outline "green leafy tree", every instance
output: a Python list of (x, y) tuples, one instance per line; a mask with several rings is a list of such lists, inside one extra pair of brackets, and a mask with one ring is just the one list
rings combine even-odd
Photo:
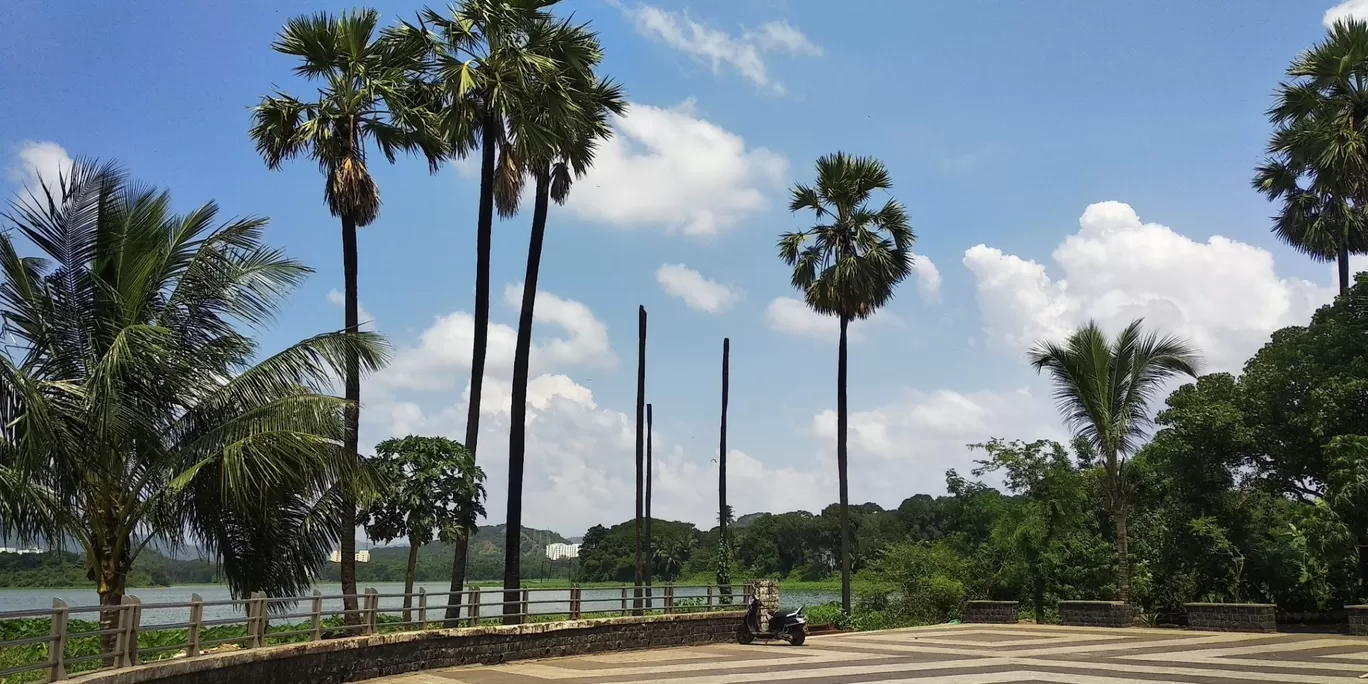
[(1117, 579), (1119, 600), (1130, 601), (1130, 570), (1127, 527), (1128, 506), (1131, 489), (1125, 470), (1127, 459), (1136, 452), (1151, 426), (1150, 405), (1166, 382), (1179, 375), (1197, 376), (1197, 352), (1180, 338), (1143, 331), (1142, 320), (1135, 320), (1110, 341), (1097, 324), (1091, 321), (1069, 335), (1063, 342), (1041, 341), (1027, 355), (1032, 366), (1039, 372), (1048, 372), (1053, 382), (1055, 399), (1069, 427), (1102, 457), (1108, 505), (1115, 527), (1118, 562)]
[[(357, 228), (371, 224), (379, 215), (380, 194), (367, 166), (368, 145), (373, 144), (391, 164), (401, 152), (422, 154), (434, 172), (446, 149), (424, 107), (419, 89), (411, 88), (412, 74), (423, 66), (425, 43), (398, 32), (378, 32), (379, 13), (368, 9), (345, 12), (338, 16), (322, 13), (289, 19), (272, 46), (275, 51), (299, 59), (293, 73), (311, 81), (321, 81), (316, 100), (304, 101), (279, 91), (263, 98), (254, 108), (251, 137), (270, 170), (278, 169), (285, 161), (305, 155), (317, 163), (325, 178), (324, 197), (331, 213), (340, 219), (343, 252), (345, 326), (348, 331), (359, 331)], [(346, 397), (352, 407), (346, 416), (347, 432), (343, 450), (357, 460), (360, 389), (359, 361), (348, 360), (343, 374)], [(348, 611), (356, 610), (355, 534), (345, 534), (341, 546), (342, 585)], [(343, 529), (357, 527), (354, 501), (341, 510)], [(359, 613), (348, 612), (348, 620), (359, 620)]]
[(1289, 80), (1279, 86), (1275, 105), (1267, 112), (1276, 129), (1268, 145), (1270, 157), (1256, 171), (1253, 186), (1270, 199), (1282, 202), (1279, 213), (1274, 217), (1274, 235), (1317, 261), (1337, 261), (1340, 292), (1345, 293), (1350, 287), (1349, 254), (1368, 252), (1368, 222), (1363, 211), (1368, 200), (1368, 23), (1356, 20), (1341, 20), (1331, 27), (1325, 40), (1298, 56), (1287, 69)]
[[(308, 588), (339, 537), (350, 535), (338, 508), (364, 487), (356, 461), (341, 453), (349, 401), (326, 393), (348, 362), (368, 371), (382, 366), (388, 350), (374, 333), (343, 331), (319, 335), (266, 355), (251, 335), (269, 324), (282, 300), (309, 274), (309, 269), (261, 242), (266, 219), (250, 218), (218, 223), (218, 207), (210, 202), (181, 215), (173, 212), (169, 193), (131, 182), (117, 165), (78, 161), (67, 175), (12, 208), (9, 230), (0, 232), (0, 313), (8, 341), (0, 358), (0, 383), (12, 397), (10, 429), (0, 432), (0, 536), (58, 547), (70, 540), (81, 549), (103, 607), (120, 604), (132, 565), (150, 542), (171, 549), (190, 540), (217, 560), (235, 596), (257, 591), (287, 596)], [(14, 234), (37, 249), (38, 255), (20, 256)], [(102, 628), (113, 629), (118, 612), (103, 612)]]
[(447, 438), (412, 436), (381, 441), (370, 463), (384, 485), (377, 498), (364, 516), (366, 530), (372, 540), (383, 543), (403, 538), (410, 543), (405, 574), (404, 621), (410, 622), (411, 597), (419, 551), (422, 546), (436, 539), (449, 544), (464, 538), (475, 529), (478, 519), (484, 516), (485, 476), (461, 444)]
[(664, 581), (673, 581), (678, 578), (697, 544), (697, 538), (691, 534), (674, 534), (664, 538), (661, 542), (655, 544), (654, 559), (655, 567)]
[(849, 322), (867, 318), (892, 299), (896, 286), (912, 273), (914, 236), (904, 207), (891, 197), (877, 210), (869, 206), (874, 191), (891, 189), (892, 181), (884, 165), (874, 158), (850, 156), (840, 152), (818, 158), (816, 185), (797, 184), (792, 191), (790, 212), (813, 211), (818, 224), (806, 230), (782, 234), (778, 244), (780, 258), (792, 268), (792, 285), (802, 292), (807, 305), (820, 314), (837, 316), (839, 327), (837, 387), (837, 456), (841, 526), (842, 609), (850, 614), (851, 549), (848, 513), (847, 402), (847, 335)]

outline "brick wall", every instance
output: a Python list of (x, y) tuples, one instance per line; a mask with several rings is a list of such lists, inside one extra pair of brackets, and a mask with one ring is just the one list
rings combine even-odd
[(1368, 636), (1368, 605), (1351, 605), (1345, 606), (1345, 610), (1348, 626), (1348, 633), (1352, 635), (1364, 636)]
[(1058, 606), (1061, 624), (1069, 626), (1114, 627), (1131, 627), (1133, 620), (1133, 615), (1131, 607), (1118, 601), (1059, 601)]
[(999, 601), (973, 600), (967, 602), (964, 612), (963, 622), (970, 623), (1014, 624), (1018, 622), (1018, 601)]
[(239, 651), (181, 660), (174, 660), (94, 674), (73, 680), (74, 684), (335, 684), (435, 668), (472, 664), (487, 664), (531, 658), (557, 657), (609, 651), (727, 642), (733, 640), (743, 613), (738, 611), (657, 616), (621, 617), (564, 622), (388, 634)]
[(1210, 603), (1185, 603), (1188, 626), (1195, 629), (1211, 631), (1267, 632), (1276, 632), (1276, 606), (1271, 604)]

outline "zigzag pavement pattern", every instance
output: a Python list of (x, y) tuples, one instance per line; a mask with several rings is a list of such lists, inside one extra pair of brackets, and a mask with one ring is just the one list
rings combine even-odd
[(751, 682), (795, 681), (804, 684), (892, 683), (925, 684), (1119, 684), (1123, 682), (1206, 684), (1247, 684), (1254, 681), (1306, 684), (1358, 682), (1368, 670), (1368, 640), (1320, 634), (1243, 634), (1151, 629), (1100, 629), (1024, 625), (946, 625), (898, 630), (811, 637), (805, 646), (723, 644), (549, 659), (437, 670), (372, 680), (372, 684), (579, 684), (657, 682), (672, 684), (741, 684)]

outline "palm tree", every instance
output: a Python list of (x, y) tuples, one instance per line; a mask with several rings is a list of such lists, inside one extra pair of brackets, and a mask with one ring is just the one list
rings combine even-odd
[(653, 469), (652, 440), (653, 412), (652, 403), (647, 403), (646, 408), (645, 468), (644, 508), (645, 524), (644, 536), (646, 541), (645, 556), (645, 569), (644, 573), (647, 596), (647, 609), (651, 608), (653, 567), (654, 541), (652, 534), (652, 516), (651, 509)]
[(817, 185), (797, 184), (792, 191), (790, 211), (813, 210), (819, 223), (804, 231), (785, 233), (777, 243), (781, 259), (792, 268), (792, 285), (803, 293), (806, 304), (818, 313), (837, 316), (839, 324), (837, 395), (837, 453), (841, 530), (842, 605), (844, 613), (850, 614), (850, 541), (848, 518), (847, 437), (847, 329), (851, 320), (866, 319), (893, 298), (894, 288), (912, 272), (914, 235), (903, 206), (890, 197), (879, 210), (868, 207), (873, 191), (890, 189), (892, 181), (884, 165), (874, 158), (850, 156), (840, 152), (817, 159)]
[(691, 555), (696, 544), (696, 540), (690, 534), (684, 533), (670, 537), (655, 549), (653, 557), (660, 570), (662, 578), (667, 581), (672, 581), (678, 578)]
[[(440, 124), (451, 151), (462, 154), (478, 146), (481, 153), (480, 185), (476, 232), (476, 273), (472, 357), (465, 446), (477, 459), (481, 398), (487, 347), (490, 300), (490, 272), (493, 216), (497, 208), (503, 218), (515, 215), (525, 169), (516, 163), (508, 134), (510, 117), (528, 103), (530, 84), (555, 71), (558, 65), (546, 56), (547, 48), (538, 41), (550, 38), (553, 32), (544, 29), (554, 21), (545, 9), (557, 0), (463, 0), (451, 6), (446, 16), (427, 8), (420, 14), (420, 26), (404, 25), (405, 32), (425, 37), (433, 60), (433, 71), (440, 96)], [(453, 558), (450, 591), (460, 591), (464, 582), (468, 542), (457, 542)], [(449, 606), (446, 618), (454, 621), (460, 609)]]
[[(353, 532), (340, 522), (339, 505), (368, 490), (356, 462), (341, 451), (350, 401), (326, 394), (332, 380), (350, 362), (369, 372), (383, 365), (388, 351), (377, 334), (346, 331), (321, 334), (264, 356), (254, 338), (311, 270), (261, 242), (266, 219), (249, 218), (220, 223), (213, 202), (176, 215), (168, 193), (130, 182), (118, 166), (81, 160), (63, 178), (13, 205), (8, 228), (0, 232), (0, 314), (8, 341), (0, 357), (0, 384), (11, 397), (8, 427), (0, 436), (0, 534), (57, 547), (72, 542), (81, 549), (103, 606), (120, 605), (130, 569), (147, 543), (176, 547), (192, 541), (216, 557), (233, 594), (292, 595), (309, 587), (337, 541)], [(40, 254), (20, 256), (11, 233), (17, 233)], [(119, 611), (104, 611), (101, 628), (112, 629)], [(108, 652), (113, 634), (101, 638)]]
[(555, 69), (542, 71), (525, 80), (523, 88), (524, 99), (509, 111), (501, 179), (497, 180), (496, 203), (506, 215), (516, 213), (524, 178), (530, 177), (534, 184), (534, 207), (514, 359), (511, 399), (507, 525), (508, 542), (505, 563), (505, 590), (514, 592), (520, 585), (520, 557), (515, 543), (521, 526), (522, 490), (525, 455), (526, 404), (535, 301), (550, 201), (563, 205), (574, 182), (590, 169), (598, 143), (611, 137), (608, 115), (625, 113), (626, 106), (620, 86), (595, 76), (594, 70), (601, 62), (603, 52), (597, 37), (587, 26), (547, 20), (528, 23), (528, 40)]
[(639, 305), (638, 328), (638, 360), (636, 398), (635, 465), (635, 536), (634, 581), (635, 592), (634, 615), (642, 615), (642, 590), (644, 567), (643, 524), (644, 448), (643, 423), (645, 400), (647, 333), (648, 316), (645, 307)]
[(1252, 185), (1270, 199), (1283, 202), (1279, 214), (1274, 217), (1274, 235), (1317, 261), (1336, 261), (1341, 295), (1350, 287), (1349, 254), (1368, 253), (1368, 225), (1363, 214), (1368, 197), (1368, 24), (1360, 20), (1344, 20), (1332, 27), (1326, 39), (1295, 59), (1286, 71), (1291, 80), (1280, 85), (1275, 105), (1267, 112), (1276, 129), (1268, 145), (1269, 158), (1258, 168)]
[(725, 538), (727, 534), (727, 472), (726, 468), (727, 448), (727, 418), (729, 383), (729, 338), (724, 338), (722, 351), (721, 410), (720, 436), (718, 461), (719, 465), (719, 538)]
[(1108, 507), (1115, 526), (1118, 561), (1118, 594), (1122, 603), (1130, 600), (1127, 522), (1130, 488), (1125, 469), (1127, 458), (1137, 450), (1152, 424), (1151, 405), (1167, 382), (1178, 375), (1197, 376), (1198, 353), (1182, 339), (1144, 331), (1141, 319), (1136, 319), (1110, 341), (1095, 322), (1090, 322), (1071, 333), (1064, 342), (1039, 341), (1027, 356), (1036, 372), (1049, 371), (1058, 407), (1078, 440), (1086, 442), (1103, 460)]
[[(368, 143), (373, 143), (392, 164), (399, 152), (422, 153), (434, 172), (446, 149), (417, 99), (418, 92), (409, 86), (426, 53), (423, 42), (396, 31), (377, 36), (378, 13), (370, 9), (346, 12), (337, 17), (324, 13), (290, 19), (272, 46), (278, 52), (301, 59), (295, 75), (324, 82), (316, 101), (306, 102), (280, 92), (264, 97), (254, 109), (251, 136), (266, 165), (275, 171), (286, 161), (302, 154), (315, 160), (325, 177), (325, 199), (332, 214), (340, 219), (342, 233), (346, 330), (359, 331), (357, 228), (371, 224), (379, 214), (379, 191), (366, 166)], [(344, 377), (346, 397), (350, 404), (343, 450), (353, 459), (357, 458), (360, 385), (357, 361), (347, 361)], [(341, 541), (341, 579), (347, 611), (356, 611), (355, 534), (344, 534)], [(349, 503), (342, 511), (344, 529), (356, 529), (356, 507)], [(359, 620), (359, 613), (348, 612), (348, 620)]]

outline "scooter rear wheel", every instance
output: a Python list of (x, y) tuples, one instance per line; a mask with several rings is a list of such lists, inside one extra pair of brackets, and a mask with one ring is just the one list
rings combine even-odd
[(792, 646), (800, 646), (804, 644), (806, 635), (805, 630), (801, 627), (794, 627), (789, 629), (789, 641)]
[(746, 645), (752, 643), (755, 637), (745, 624), (738, 627), (736, 634), (738, 644)]

